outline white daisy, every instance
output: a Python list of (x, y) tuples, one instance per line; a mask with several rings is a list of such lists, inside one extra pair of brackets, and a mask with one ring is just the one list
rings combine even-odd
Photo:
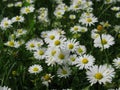
[(42, 83), (42, 84), (47, 86), (48, 88), (49, 84), (49, 82), (50, 84), (53, 77), (51, 74), (45, 74), (45, 75), (41, 77)]
[(110, 9), (114, 11), (119, 11), (120, 9), (120, 7), (117, 7), (115, 6)]
[(27, 2), (31, 4), (36, 0), (24, 0)]
[(53, 30), (52, 31), (48, 31), (47, 35), (45, 39), (46, 44), (47, 43), (49, 43), (53, 42), (54, 39), (59, 39), (60, 37), (60, 35), (57, 31)]
[(50, 42), (48, 46), (53, 47), (59, 47), (63, 48), (66, 40), (66, 38), (58, 38), (60, 39), (55, 39), (51, 42)]
[(72, 40), (67, 40), (65, 43), (65, 48), (70, 51), (73, 52), (75, 51), (79, 44), (80, 43), (75, 40), (77, 39), (70, 39)]
[(40, 73), (43, 69), (41, 66), (42, 65), (33, 64), (35, 65), (30, 66), (28, 70), (29, 73), (34, 74)]
[(118, 70), (120, 67), (120, 58), (117, 58), (113, 60), (113, 64)]
[(62, 64), (66, 64), (69, 58), (68, 59), (70, 52), (68, 50), (64, 49), (60, 49), (59, 52), (58, 50), (55, 56), (56, 63), (60, 65)]
[(32, 51), (32, 50), (36, 50), (36, 40), (33, 39), (31, 40), (26, 43), (26, 49)]
[(93, 39), (95, 39), (101, 36), (100, 35), (98, 32), (97, 34), (98, 30), (97, 29), (93, 29), (91, 32), (91, 38)]
[(95, 61), (95, 59), (92, 55), (88, 55), (84, 54), (86, 55), (80, 56), (78, 57), (76, 61), (76, 67), (79, 67), (79, 69), (84, 69), (82, 68), (89, 69), (89, 67), (93, 66)]
[(4, 87), (0, 86), (0, 90), (11, 90), (11, 88), (6, 87), (8, 86), (2, 86)]
[(86, 47), (84, 45), (80, 45), (76, 48), (76, 52), (78, 55), (82, 55), (86, 53)]
[(5, 45), (11, 47), (19, 48), (18, 47), (20, 46), (19, 42), (12, 40), (8, 41), (3, 45)]
[(51, 65), (52, 66), (56, 64), (56, 60), (55, 56), (59, 50), (59, 48), (52, 47), (48, 47), (48, 49), (47, 49), (45, 54), (46, 56), (45, 62), (46, 62), (49, 67)]
[(94, 23), (98, 22), (97, 18), (94, 16), (90, 17), (80, 17), (79, 22), (86, 26), (90, 26), (96, 24)]
[(75, 33), (76, 33), (80, 32), (81, 28), (81, 26), (77, 25), (73, 26), (75, 27), (71, 27), (70, 32)]
[(45, 58), (45, 54), (46, 48), (41, 48), (35, 51), (34, 52), (34, 58), (40, 60)]
[(101, 39), (99, 35), (96, 39), (95, 37), (94, 43), (94, 47), (98, 47), (102, 49), (104, 48), (104, 49), (108, 48), (114, 44), (114, 42), (115, 44), (114, 39), (111, 35), (107, 34), (102, 34)]
[(28, 32), (26, 30), (22, 29), (16, 29), (18, 30), (13, 33), (15, 34), (17, 38), (21, 36), (22, 35), (26, 34)]
[(117, 12), (116, 14), (116, 18), (120, 18), (120, 12)]
[(110, 66), (105, 65), (101, 65), (99, 66), (95, 65), (95, 66), (89, 68), (86, 73), (87, 75), (87, 77), (89, 81), (91, 84), (92, 85), (98, 82), (99, 84), (103, 84), (101, 83), (106, 84), (107, 82), (110, 83), (112, 82), (112, 79), (115, 75), (114, 69)]
[(114, 30), (118, 33), (120, 33), (120, 25), (115, 25), (114, 28)]
[(22, 16), (16, 16), (12, 18), (12, 19), (13, 24), (15, 22), (23, 22), (24, 21), (24, 17)]
[(72, 20), (76, 19), (76, 15), (72, 14), (68, 16), (70, 17), (69, 18)]
[(72, 71), (71, 70), (68, 66), (64, 66), (64, 67), (58, 69), (57, 73), (58, 75), (58, 77), (63, 78), (61, 77), (66, 78), (70, 76)]
[(22, 7), (22, 2), (17, 2), (13, 5), (16, 7)]
[(34, 8), (35, 10), (34, 6), (30, 5), (32, 6), (22, 7), (20, 11), (21, 11), (21, 14), (28, 14), (34, 12)]
[(74, 55), (70, 55), (68, 60), (68, 64), (71, 65), (75, 65), (76, 64), (77, 56), (76, 54), (72, 54)]
[(12, 22), (13, 21), (9, 20), (6, 16), (6, 18), (3, 18), (0, 24), (0, 26), (3, 30), (7, 30), (6, 29), (11, 27), (12, 25), (11, 26)]
[(58, 18), (62, 18), (65, 12), (64, 10), (56, 10), (54, 13), (54, 15)]

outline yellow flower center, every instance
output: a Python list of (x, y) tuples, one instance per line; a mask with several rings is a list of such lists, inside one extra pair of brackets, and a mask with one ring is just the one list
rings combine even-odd
[(36, 66), (35, 68), (34, 66), (33, 71), (35, 71), (35, 72), (39, 70)]
[(39, 52), (39, 55), (44, 55), (44, 51), (43, 50), (39, 50), (38, 54)]
[(77, 31), (78, 29), (78, 27), (74, 27), (74, 30)]
[(87, 18), (87, 22), (92, 22), (92, 19), (91, 18)]
[(57, 40), (53, 43), (57, 46), (61, 44), (62, 43), (58, 40)]
[(50, 79), (50, 75), (48, 74), (47, 73), (44, 77), (45, 81), (51, 80)]
[(19, 21), (20, 19), (19, 15), (18, 17), (17, 15), (16, 20)]
[(83, 64), (87, 64), (88, 63), (88, 59), (87, 58), (83, 58), (82, 61)]
[(56, 52), (54, 49), (51, 53), (52, 57), (53, 56), (57, 53)]
[(103, 75), (102, 74), (98, 72), (98, 73), (95, 74), (94, 77), (99, 80), (103, 78)]
[(101, 42), (103, 45), (107, 44), (107, 43), (106, 39), (102, 39)]
[(23, 32), (21, 28), (20, 30), (19, 28), (18, 33), (22, 33)]
[(9, 41), (9, 45), (11, 46), (14, 46), (14, 41)]
[(80, 48), (78, 48), (78, 53), (82, 53), (84, 51)]
[(58, 58), (59, 56), (59, 59), (64, 59), (65, 58), (64, 54), (60, 53), (62, 54), (59, 54)]
[(69, 49), (73, 49), (74, 47), (74, 45), (73, 44), (69, 44), (68, 47)]
[(34, 48), (35, 46), (32, 42), (30, 45), (31, 48)]
[(57, 15), (61, 15), (61, 12), (57, 12)]
[(52, 40), (56, 37), (53, 35), (49, 36), (50, 39)]
[(67, 72), (64, 68), (62, 71), (62, 75), (63, 73), (64, 75), (68, 73)]
[(71, 61), (75, 61), (75, 58), (73, 57), (70, 58)]
[(8, 22), (7, 21), (3, 23), (5, 24), (3, 25), (8, 26)]
[(29, 13), (31, 11), (29, 10), (31, 9), (27, 8), (25, 9), (26, 13)]

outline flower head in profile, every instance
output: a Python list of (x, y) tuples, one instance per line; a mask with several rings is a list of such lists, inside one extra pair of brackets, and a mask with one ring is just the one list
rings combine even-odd
[(113, 60), (113, 64), (118, 70), (120, 67), (120, 58), (117, 58)]
[(71, 70), (68, 66), (64, 66), (64, 67), (58, 69), (57, 73), (58, 75), (58, 77), (63, 78), (61, 77), (65, 78), (69, 77), (70, 74), (71, 76)]
[(45, 74), (45, 75), (41, 77), (42, 83), (42, 84), (47, 86), (48, 88), (49, 84), (50, 82), (51, 84), (51, 80), (52, 80), (54, 76), (53, 76), (50, 74)]

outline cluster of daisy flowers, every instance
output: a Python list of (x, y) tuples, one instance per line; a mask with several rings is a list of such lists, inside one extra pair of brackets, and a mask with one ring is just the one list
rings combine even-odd
[[(20, 15), (15, 16), (10, 19), (8, 17), (4, 17), (1, 21), (0, 23), (0, 27), (2, 30), (2, 32), (9, 32), (9, 30), (14, 29), (13, 33), (12, 34), (10, 30), (10, 33), (8, 37), (8, 41), (4, 42), (4, 45), (8, 47), (19, 49), (22, 44), (26, 49), (26, 53), (28, 50), (33, 56), (34, 61), (32, 62), (31, 60), (31, 64), (28, 68), (27, 66), (27, 71), (31, 76), (33, 75), (37, 76), (38, 75), (41, 81), (40, 82), (44, 85), (48, 87), (50, 86), (53, 80), (57, 78), (64, 79), (68, 80), (70, 76), (75, 75), (74, 71), (75, 69), (82, 72), (83, 70), (86, 76), (84, 78), (89, 81), (89, 83), (91, 86), (95, 84), (106, 85), (109, 83), (112, 83), (114, 78), (116, 78), (116, 71), (120, 69), (120, 57), (118, 56), (117, 56), (113, 58), (109, 57), (113, 60), (109, 63), (109, 58), (107, 55), (106, 50), (108, 50), (115, 46), (115, 45), (120, 42), (117, 41), (117, 34), (119, 39), (120, 37), (120, 25), (116, 25), (112, 26), (113, 25), (108, 22), (110, 21), (99, 21), (99, 17), (95, 16), (93, 12), (95, 8), (92, 7), (94, 3), (92, 1), (88, 0), (72, 0), (70, 1), (70, 5), (65, 4), (63, 0), (53, 0), (54, 3), (56, 3), (53, 13), (53, 17), (57, 19), (54, 20), (62, 21), (66, 18), (72, 22), (72, 25), (67, 24), (62, 26), (67, 27), (67, 31), (65, 27), (61, 27), (62, 25), (58, 23), (58, 27), (57, 27), (52, 24), (56, 23), (49, 18), (49, 8), (44, 7), (40, 7), (37, 11), (35, 5), (35, 0), (26, 0), (23, 2), (17, 2), (13, 4), (8, 4), (8, 7), (21, 7), (20, 10)], [(48, 23), (51, 25), (50, 29), (48, 30), (42, 31), (40, 32), (40, 36), (35, 36), (28, 39), (30, 40), (24, 40), (24, 36), (29, 34), (29, 29), (27, 29), (21, 28), (22, 24), (27, 20), (25, 17), (30, 15), (30, 13), (34, 13), (38, 15), (33, 15), (34, 23), (39, 23), (44, 26), (43, 24)], [(100, 57), (102, 56), (97, 56), (93, 54), (94, 50), (97, 50), (98, 54), (100, 52), (105, 53), (105, 56), (104, 63), (98, 63), (98, 58), (96, 57)], [(120, 7), (118, 6), (115, 6), (111, 7), (111, 11), (116, 11), (115, 16), (118, 20), (120, 17)], [(120, 0), (105, 0), (102, 2), (106, 5), (108, 5), (114, 3), (120, 2)], [(90, 42), (87, 42), (85, 38), (81, 38), (81, 36), (83, 36), (87, 37), (85, 33), (89, 33), (88, 37), (89, 35)], [(50, 68), (48, 67), (55, 68), (54, 74), (52, 70), (47, 72), (46, 69)], [(0, 89), (2, 88), (6, 90), (11, 90), (10, 88), (6, 87), (1, 87), (0, 85)], [(14, 28), (17, 23), (19, 28)], [(96, 0), (98, 3), (102, 1), (100, 0)], [(26, 4), (28, 5), (24, 6), (24, 2), (28, 3)], [(92, 48), (88, 48), (91, 43)], [(113, 29), (112, 32), (108, 31), (112, 29)], [(83, 40), (84, 41), (87, 43), (85, 43), (83, 44)], [(40, 29), (36, 27), (35, 25), (34, 30), (35, 28)], [(71, 36), (67, 35), (70, 34)], [(87, 50), (90, 49), (91, 51)], [(31, 27), (30, 30), (32, 30)], [(89, 43), (89, 45), (86, 44)]]

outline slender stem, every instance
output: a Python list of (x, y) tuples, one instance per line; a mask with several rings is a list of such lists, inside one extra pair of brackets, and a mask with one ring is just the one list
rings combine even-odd
[(104, 9), (98, 17), (99, 19), (109, 8), (113, 5), (111, 4), (109, 5), (108, 6), (108, 7)]

